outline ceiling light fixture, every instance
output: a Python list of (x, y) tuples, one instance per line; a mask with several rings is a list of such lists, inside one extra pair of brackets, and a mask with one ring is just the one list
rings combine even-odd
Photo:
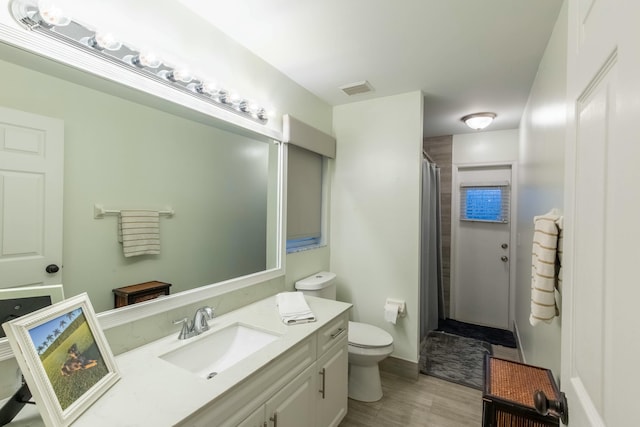
[(230, 94), (204, 79), (195, 76), (184, 66), (171, 66), (166, 64), (151, 51), (141, 51), (125, 44), (107, 32), (96, 31), (70, 18), (48, 0), (12, 0), (11, 9), (14, 19), (28, 29), (57, 41), (74, 47), (150, 79), (166, 84), (179, 91), (193, 95), (199, 99), (265, 125), (269, 119), (266, 110), (235, 93)]
[(477, 130), (481, 130), (485, 128), (490, 125), (497, 115), (495, 113), (487, 112), (480, 113), (476, 113), (467, 115), (461, 118), (461, 119), (466, 125), (472, 129)]

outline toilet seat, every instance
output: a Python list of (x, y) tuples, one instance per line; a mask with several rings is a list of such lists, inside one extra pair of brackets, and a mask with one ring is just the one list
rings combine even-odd
[(349, 321), (348, 342), (350, 346), (361, 348), (376, 348), (387, 347), (393, 344), (393, 338), (389, 333), (378, 327), (368, 324)]

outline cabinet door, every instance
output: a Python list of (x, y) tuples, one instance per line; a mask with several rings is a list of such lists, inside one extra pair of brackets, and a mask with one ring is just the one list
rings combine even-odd
[(316, 383), (315, 364), (305, 370), (295, 379), (267, 401), (266, 405), (267, 415), (270, 427), (299, 427), (305, 425), (313, 425), (308, 423), (315, 418)]
[(266, 427), (265, 407), (266, 406), (262, 405), (255, 411), (239, 424), (238, 423), (238, 427)]
[(337, 427), (347, 413), (348, 395), (348, 345), (346, 336), (336, 346), (321, 357), (316, 363), (316, 367), (318, 375), (317, 414), (317, 427)]

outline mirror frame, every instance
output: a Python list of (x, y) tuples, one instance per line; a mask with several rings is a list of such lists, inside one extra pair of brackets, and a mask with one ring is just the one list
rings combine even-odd
[[(101, 327), (105, 330), (164, 312), (168, 310), (192, 304), (236, 290), (284, 276), (285, 266), (285, 244), (283, 236), (285, 196), (284, 192), (286, 151), (282, 139), (282, 131), (265, 125), (260, 124), (151, 79), (104, 60), (99, 57), (27, 30), (15, 22), (7, 9), (0, 11), (0, 43), (18, 49), (28, 55), (34, 55), (36, 61), (57, 63), (90, 76), (106, 79), (110, 89), (120, 84), (128, 91), (133, 90), (136, 94), (133, 99), (144, 104), (150, 98), (159, 98), (173, 105), (165, 106), (165, 111), (176, 113), (179, 109), (179, 115), (229, 131), (250, 136), (266, 143), (273, 141), (279, 144), (278, 149), (276, 251), (276, 267), (264, 271), (243, 276), (185, 291), (165, 297), (103, 312), (97, 315)], [(0, 361), (13, 357), (7, 339), (0, 340)], [(122, 92), (113, 94), (123, 96)]]

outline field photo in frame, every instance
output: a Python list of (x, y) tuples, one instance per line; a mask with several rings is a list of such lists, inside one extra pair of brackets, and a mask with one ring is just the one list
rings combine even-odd
[(120, 378), (113, 356), (95, 315), (87, 294), (84, 293), (2, 324), (9, 342), (42, 417), (47, 426), (68, 426)]

